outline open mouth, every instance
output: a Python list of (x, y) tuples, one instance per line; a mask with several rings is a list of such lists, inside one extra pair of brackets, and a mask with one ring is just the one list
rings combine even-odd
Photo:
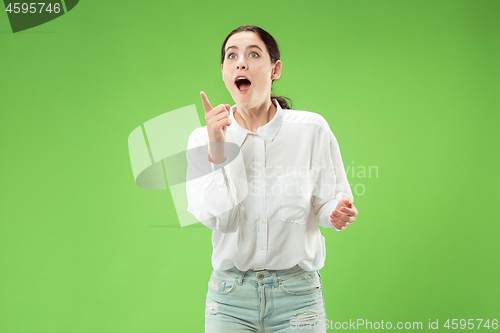
[(247, 91), (249, 88), (251, 84), (250, 80), (244, 77), (238, 77), (237, 79), (236, 77), (235, 83), (239, 91)]

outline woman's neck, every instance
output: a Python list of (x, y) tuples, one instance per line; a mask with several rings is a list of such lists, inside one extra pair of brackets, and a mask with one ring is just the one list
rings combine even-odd
[(268, 123), (273, 118), (277, 111), (277, 108), (271, 100), (269, 99), (267, 103), (265, 103), (260, 106), (254, 108), (248, 109), (243, 109), (237, 106), (233, 116), (240, 126), (256, 134), (258, 128)]

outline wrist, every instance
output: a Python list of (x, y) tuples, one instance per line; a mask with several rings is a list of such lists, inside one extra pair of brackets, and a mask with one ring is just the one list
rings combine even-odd
[[(220, 164), (224, 163), (227, 159), (227, 156), (224, 155), (224, 157), (220, 159), (216, 159), (217, 161), (216, 163), (212, 158), (210, 154), (208, 156), (209, 161), (214, 164)], [(220, 162), (218, 161), (221, 160)]]

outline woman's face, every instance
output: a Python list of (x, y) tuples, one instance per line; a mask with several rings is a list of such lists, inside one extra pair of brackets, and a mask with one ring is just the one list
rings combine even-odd
[[(248, 109), (262, 105), (266, 100), (270, 100), (271, 84), (273, 79), (279, 79), (281, 72), (281, 62), (279, 59), (275, 64), (271, 64), (270, 56), (263, 41), (253, 32), (246, 31), (233, 34), (227, 41), (225, 48), (226, 53), (223, 64), (221, 66), (223, 80), (227, 88), (236, 104), (243, 109)], [(249, 81), (236, 79), (242, 75)]]

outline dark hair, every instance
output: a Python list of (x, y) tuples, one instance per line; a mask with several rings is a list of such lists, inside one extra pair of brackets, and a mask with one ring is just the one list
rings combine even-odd
[[(225, 47), (228, 40), (231, 36), (239, 32), (249, 31), (257, 34), (264, 43), (270, 56), (271, 60), (273, 64), (280, 59), (280, 53), (278, 45), (274, 38), (266, 31), (259, 27), (252, 25), (243, 25), (233, 30), (229, 34), (225, 39), (222, 45), (221, 54), (221, 64), (225, 63), (224, 62), (225, 56)], [(271, 94), (271, 99), (275, 99), (280, 104), (281, 108), (286, 109), (291, 109), (292, 102), (289, 98), (282, 96), (272, 96)]]

